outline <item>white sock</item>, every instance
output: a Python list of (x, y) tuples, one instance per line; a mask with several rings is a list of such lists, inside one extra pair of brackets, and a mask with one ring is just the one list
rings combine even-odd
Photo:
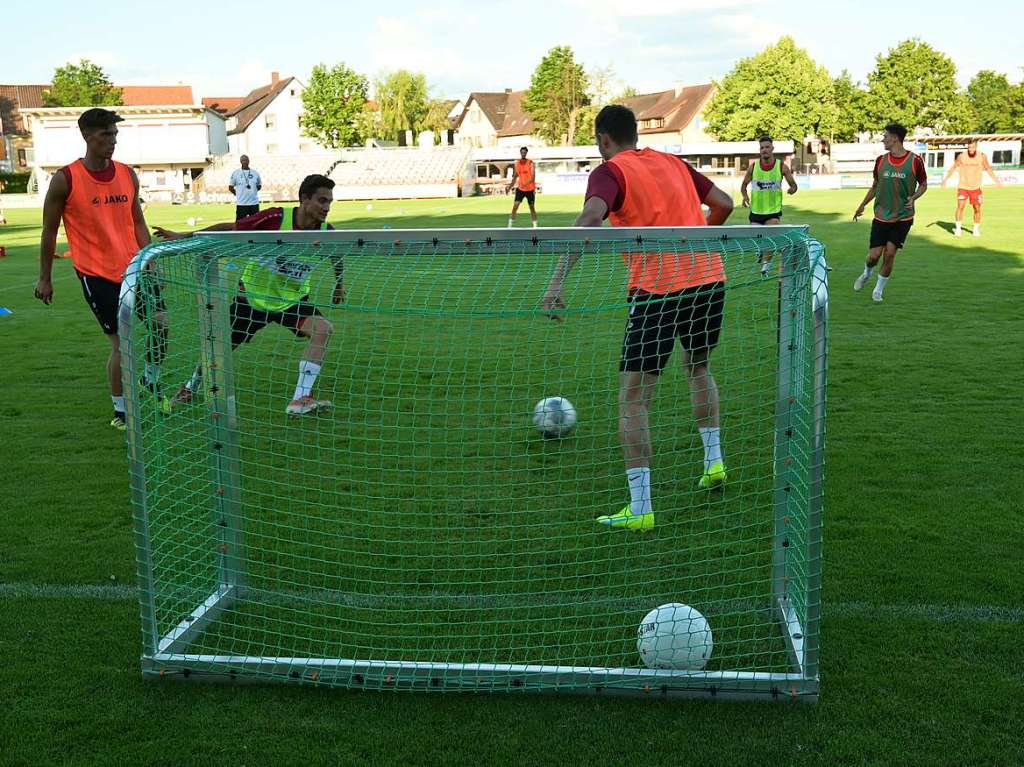
[(766, 276), (769, 272), (771, 262), (767, 260), (763, 260), (761, 267), (761, 274)]
[(513, 220), (514, 219), (510, 218), (508, 220), (508, 228), (512, 228), (513, 226)]
[(955, 234), (958, 235), (961, 233), (962, 226), (962, 222), (960, 221), (956, 221), (955, 224)]
[(532, 226), (533, 228), (537, 228), (538, 226), (538, 222), (535, 218), (532, 222)]
[(293, 399), (297, 400), (303, 397), (310, 395), (313, 386), (318, 375), (321, 370), (321, 365), (307, 360), (301, 360), (299, 363), (299, 376)]
[(202, 373), (200, 368), (197, 368), (193, 373), (189, 380), (186, 382), (185, 387), (190, 391), (194, 393), (198, 390), (201, 382)]
[(976, 236), (980, 236), (980, 224), (974, 224), (973, 227), (973, 235)]
[(117, 396), (111, 395), (111, 398), (115, 412), (121, 414), (125, 414), (125, 405), (124, 396)]
[(864, 271), (861, 277), (865, 280), (869, 279), (873, 270), (873, 267), (865, 265)]
[(630, 512), (634, 515), (640, 515), (652, 512), (650, 477), (650, 470), (647, 466), (628, 469), (626, 473), (631, 497)]
[(700, 427), (699, 431), (704, 447), (704, 466), (705, 472), (709, 471), (712, 464), (722, 461), (721, 443), (720, 436), (720, 427)]
[(890, 278), (884, 277), (879, 274), (874, 290), (874, 292), (880, 295), (883, 293), (886, 284)]
[(146, 382), (150, 384), (155, 384), (159, 383), (160, 373), (160, 369), (158, 365), (146, 362), (145, 365), (144, 377)]

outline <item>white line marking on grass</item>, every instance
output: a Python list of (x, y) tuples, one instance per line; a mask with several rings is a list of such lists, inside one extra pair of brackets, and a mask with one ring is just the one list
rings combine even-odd
[[(433, 593), (423, 594), (394, 594), (382, 595), (335, 591), (275, 592), (252, 590), (253, 601), (260, 604), (293, 604), (297, 602), (344, 605), (363, 608), (392, 607), (398, 602), (423, 608), (459, 606), (480, 608), (539, 607), (563, 607), (588, 602), (597, 605), (622, 609), (640, 608), (638, 600), (594, 597), (581, 599), (579, 595), (479, 595)], [(918, 619), (939, 623), (971, 622), (976, 623), (1024, 623), (1024, 608), (989, 605), (886, 604), (877, 606), (866, 602), (840, 602), (823, 604), (824, 617), (842, 617)], [(136, 601), (139, 593), (135, 587), (121, 584), (68, 584), (0, 583), (0, 596), (15, 599), (93, 599), (107, 601)], [(770, 609), (767, 605), (747, 600), (736, 600), (703, 606), (709, 614), (728, 612), (732, 613)], [(178, 594), (175, 599), (185, 599), (186, 595)]]

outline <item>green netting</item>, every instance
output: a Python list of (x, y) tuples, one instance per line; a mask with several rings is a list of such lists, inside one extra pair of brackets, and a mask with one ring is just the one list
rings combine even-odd
[[(816, 693), (820, 565), (821, 445), (824, 423), (824, 263), (822, 246), (798, 230), (772, 236), (683, 239), (654, 231), (640, 241), (605, 231), (585, 240), (574, 234), (401, 233), (384, 242), (359, 234), (204, 237), (152, 246), (122, 315), (131, 405), (129, 409), (147, 672), (292, 679), (351, 687), (449, 689), (609, 689), (806, 694)], [(710, 364), (720, 392), (722, 445), (729, 479), (719, 491), (698, 490), (704, 455), (677, 346), (659, 382), (651, 409), (653, 530), (641, 533), (610, 530), (593, 522), (630, 501), (618, 432), (619, 359), (629, 305), (622, 254), (721, 253), (728, 277), (721, 337)], [(272, 321), (231, 353), (231, 328), (241, 273), (254, 261), (312, 267), (309, 302), (334, 327), (312, 395), (332, 406), (298, 417), (287, 414), (308, 340)], [(714, 653), (704, 670), (648, 670), (635, 647), (638, 623), (651, 608), (674, 601), (692, 605), (706, 615), (714, 636)], [(546, 440), (531, 424), (534, 404), (547, 395), (568, 397), (580, 418), (569, 437)], [(559, 258), (584, 254), (566, 281), (564, 323), (547, 319), (539, 303)], [(165, 332), (159, 398), (139, 382)], [(343, 266), (347, 300), (332, 304), (335, 275)], [(173, 395), (191, 378), (196, 390), (189, 403)], [(772, 258), (771, 276), (762, 279), (759, 262)]]

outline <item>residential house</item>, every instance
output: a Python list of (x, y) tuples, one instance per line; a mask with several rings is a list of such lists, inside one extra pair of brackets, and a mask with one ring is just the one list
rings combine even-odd
[(712, 83), (689, 86), (678, 86), (671, 90), (639, 95), (623, 99), (622, 103), (634, 111), (638, 122), (638, 146), (643, 147), (662, 147), (672, 145), (714, 142), (714, 137), (707, 133), (703, 112), (716, 90)]
[(525, 92), (507, 89), (503, 92), (474, 92), (469, 95), (461, 113), (455, 121), (456, 144), (480, 148), (500, 146), (542, 146), (545, 142), (538, 136), (533, 136), (534, 124), (532, 118), (523, 111), (522, 103)]

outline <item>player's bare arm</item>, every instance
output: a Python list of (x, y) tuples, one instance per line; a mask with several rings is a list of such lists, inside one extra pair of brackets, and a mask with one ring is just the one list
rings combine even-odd
[(212, 225), (200, 230), (185, 232), (179, 232), (170, 230), (163, 227), (157, 226), (153, 228), (154, 233), (163, 240), (175, 240), (189, 238), (200, 232), (218, 232), (235, 231), (235, 222), (225, 222)]
[[(576, 253), (561, 256), (542, 300), (542, 306), (548, 313), (549, 318), (556, 321), (563, 320), (554, 310), (566, 308), (562, 295), (565, 280), (572, 269), (581, 257), (581, 254)], [(575, 227), (601, 227), (608, 211), (608, 205), (599, 197), (595, 196), (587, 199), (581, 212), (574, 223)]]
[(40, 246), (40, 275), (34, 289), (34, 296), (48, 306), (52, 301), (53, 296), (52, 275), (52, 266), (56, 251), (56, 245), (59, 227), (69, 193), (67, 179), (63, 173), (58, 172), (53, 176), (45, 197), (43, 211), (43, 223)]
[(748, 191), (748, 187), (752, 180), (755, 163), (759, 161), (755, 159), (750, 161), (741, 186), (742, 207), (750, 207), (750, 201)]
[(709, 209), (706, 219), (709, 225), (715, 226), (724, 224), (734, 209), (734, 203), (732, 197), (716, 186), (714, 185), (703, 202)]
[(872, 184), (862, 203), (859, 205), (854, 214), (853, 219), (855, 222), (862, 216), (867, 205), (875, 198), (877, 190), (877, 179)]
[(151, 243), (151, 238), (150, 234), (141, 205), (140, 195), (139, 193), (140, 187), (138, 178), (134, 170), (128, 169), (134, 185), (135, 191), (133, 202), (133, 216), (135, 236), (140, 248), (144, 248)]
[(983, 153), (982, 158), (983, 168), (988, 174), (998, 188), (1002, 186), (1000, 179), (995, 175), (994, 171), (989, 162), (988, 158)]
[(791, 195), (795, 194), (798, 190), (798, 186), (794, 176), (790, 168), (783, 162), (781, 170), (783, 176), (787, 182), (788, 186), (788, 194)]
[(944, 176), (941, 183), (941, 187), (945, 187), (948, 181), (954, 173), (958, 171), (961, 163), (961, 158), (962, 157), (958, 156), (947, 172)]

